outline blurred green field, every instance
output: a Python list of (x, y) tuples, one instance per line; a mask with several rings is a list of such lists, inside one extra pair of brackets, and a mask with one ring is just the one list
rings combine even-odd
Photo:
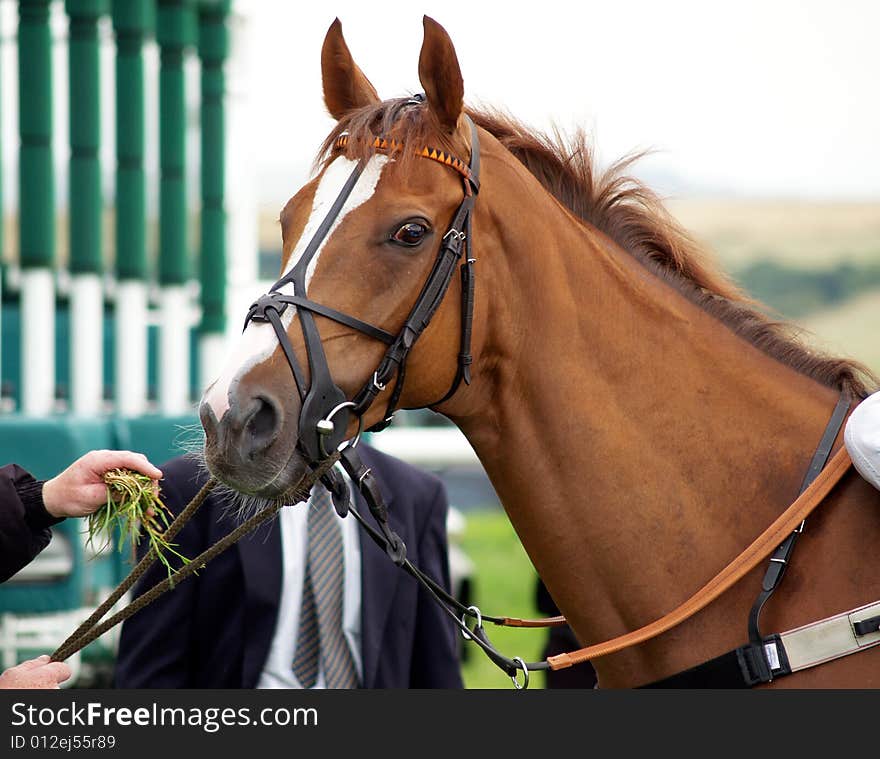
[[(489, 615), (525, 617), (544, 616), (536, 610), (535, 601), (537, 575), (504, 511), (494, 510), (468, 511), (465, 531), (461, 541), (462, 546), (475, 565), (474, 603)], [(526, 662), (539, 660), (547, 631), (499, 627), (488, 623), (486, 627), (488, 636), (498, 650), (510, 657), (521, 656)], [(465, 687), (471, 689), (513, 689), (512, 681), (473, 643), (466, 643), (466, 656), (462, 670)], [(540, 688), (544, 686), (543, 674), (532, 675), (529, 688)]]

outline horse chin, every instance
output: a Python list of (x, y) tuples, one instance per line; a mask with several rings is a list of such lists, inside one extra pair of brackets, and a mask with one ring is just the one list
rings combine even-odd
[(213, 454), (209, 446), (205, 453), (206, 462), (211, 475), (233, 490), (244, 495), (272, 501), (290, 501), (297, 487), (309, 469), (307, 462), (295, 447), (279, 463), (277, 456), (266, 456), (259, 459), (233, 464), (226, 458)]

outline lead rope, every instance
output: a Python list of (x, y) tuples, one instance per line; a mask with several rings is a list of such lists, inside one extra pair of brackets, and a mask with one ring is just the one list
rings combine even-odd
[[(277, 501), (263, 509), (163, 581), (158, 583), (103, 623), (98, 623), (115, 604), (149, 568), (158, 556), (153, 546), (100, 606), (61, 644), (51, 656), (51, 661), (63, 661), (95, 640), (109, 630), (149, 604), (180, 581), (196, 573), (210, 561), (257, 527), (275, 515), (285, 503)], [(217, 482), (214, 478), (210, 478), (167, 529), (164, 536), (170, 542), (200, 507)], [(294, 491), (290, 503), (294, 504), (307, 500), (313, 484), (330, 470), (339, 458), (339, 453), (335, 452), (306, 475)]]

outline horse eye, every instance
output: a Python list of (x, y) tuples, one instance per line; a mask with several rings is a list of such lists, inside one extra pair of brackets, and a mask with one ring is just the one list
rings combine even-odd
[(392, 240), (403, 245), (412, 247), (416, 246), (422, 242), (428, 232), (428, 228), (423, 224), (416, 222), (408, 222), (400, 227), (392, 236)]

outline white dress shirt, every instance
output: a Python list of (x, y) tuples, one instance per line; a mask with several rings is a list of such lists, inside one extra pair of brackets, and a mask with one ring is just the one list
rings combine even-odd
[[(310, 498), (306, 503), (282, 507), (278, 517), (282, 543), (283, 573), (278, 618), (269, 653), (257, 685), (261, 689), (302, 687), (292, 670), (299, 626), (307, 544), (307, 509), (312, 503)], [(344, 564), (343, 627), (345, 636), (352, 654), (359, 681), (363, 682), (363, 668), (361, 656), (361, 554), (357, 521), (352, 516), (340, 520), (343, 542)], [(320, 664), (315, 688), (326, 688), (323, 669)], [(323, 487), (319, 482), (314, 488)]]

